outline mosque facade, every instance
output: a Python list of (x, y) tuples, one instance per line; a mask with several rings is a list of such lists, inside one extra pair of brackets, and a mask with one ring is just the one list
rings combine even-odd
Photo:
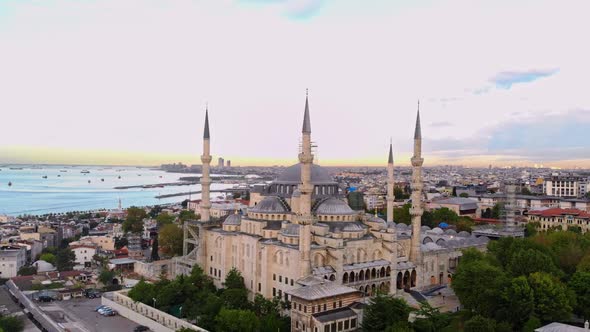
[(404, 291), (423, 290), (450, 283), (463, 248), (474, 247), (484, 250), (489, 240), (485, 237), (475, 237), (468, 233), (422, 226), (421, 221), (424, 205), (422, 189), (422, 137), (418, 107), (414, 139), (414, 154), (411, 160), (412, 168), (411, 225), (396, 222), (393, 214), (394, 194), (394, 166), (392, 146), (390, 145), (387, 167), (388, 172), (387, 193), (387, 220), (362, 212), (352, 210), (338, 185), (323, 168), (313, 162), (309, 103), (306, 97), (302, 130), (302, 146), (298, 157), (300, 162), (288, 168), (271, 183), (253, 192), (247, 212), (230, 214), (222, 223), (211, 221), (207, 209), (210, 205), (209, 192), (210, 182), (209, 170), (211, 159), (208, 113), (206, 117), (203, 144), (203, 161), (201, 220), (185, 223), (184, 256), (177, 260), (177, 273), (188, 273), (196, 263), (221, 287), (227, 273), (234, 267), (240, 271), (251, 295), (260, 294), (267, 298), (279, 297), (290, 302), (290, 294), (296, 294), (300, 288), (326, 283), (353, 288), (362, 297), (371, 295), (378, 291), (396, 294)]

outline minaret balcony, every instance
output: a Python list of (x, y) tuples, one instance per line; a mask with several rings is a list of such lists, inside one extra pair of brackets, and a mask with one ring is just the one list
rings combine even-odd
[(423, 162), (424, 162), (424, 158), (419, 157), (415, 156), (411, 158), (412, 167), (413, 166), (422, 166)]
[(208, 155), (201, 155), (201, 159), (202, 163), (209, 164), (212, 160), (212, 156)]
[(305, 164), (309, 164), (313, 163), (314, 156), (311, 154), (300, 153), (299, 156), (299, 160), (300, 162)]

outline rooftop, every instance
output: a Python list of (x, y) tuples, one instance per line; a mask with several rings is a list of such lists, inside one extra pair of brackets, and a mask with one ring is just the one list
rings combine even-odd
[(295, 289), (287, 291), (286, 292), (291, 295), (302, 299), (310, 301), (333, 296), (348, 294), (358, 292), (356, 289), (349, 287), (337, 284), (336, 282), (325, 282), (327, 283), (307, 286), (302, 287)]

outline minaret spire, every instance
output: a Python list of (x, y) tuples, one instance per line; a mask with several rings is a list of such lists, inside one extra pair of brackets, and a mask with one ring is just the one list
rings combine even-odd
[(387, 199), (386, 197), (387, 205), (387, 222), (394, 222), (394, 212), (393, 214), (395, 196), (394, 191), (394, 164), (392, 143), (390, 139), (389, 155), (387, 169), (388, 178), (387, 181)]
[(302, 129), (302, 133), (306, 134), (311, 134), (311, 124), (309, 111), (308, 96), (308, 92), (306, 88), (306, 96), (305, 107), (303, 124)]
[(209, 127), (208, 112), (208, 104), (206, 107), (205, 123), (204, 127), (204, 131), (203, 138), (205, 139), (209, 139), (210, 137)]
[(306, 90), (306, 98), (303, 124), (302, 129), (302, 149), (299, 155), (299, 160), (301, 164), (301, 183), (299, 187), (300, 194), (299, 211), (296, 218), (297, 222), (300, 226), (300, 240), (299, 244), (300, 258), (300, 276), (305, 277), (311, 275), (311, 243), (312, 239), (311, 232), (311, 226), (313, 219), (311, 212), (311, 206), (312, 194), (314, 187), (311, 181), (311, 170), (314, 157), (312, 153), (311, 134), (311, 126), (308, 97), (308, 93)]
[(421, 148), (422, 144), (419, 109), (419, 101), (418, 106), (414, 139), (414, 154), (411, 160), (413, 170), (412, 175), (412, 192), (411, 196), (412, 204), (410, 212), (412, 223), (412, 233), (410, 253), (410, 260), (419, 266), (421, 259), (421, 217), (423, 214), (422, 201), (422, 191), (423, 187), (422, 178), (422, 171), (423, 159), (421, 156)]

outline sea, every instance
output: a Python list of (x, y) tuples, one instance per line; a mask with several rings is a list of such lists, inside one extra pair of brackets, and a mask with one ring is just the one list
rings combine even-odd
[[(190, 185), (146, 188), (115, 189), (115, 187), (155, 184), (178, 182), (180, 177), (189, 176), (198, 176), (198, 174), (171, 173), (155, 169), (136, 167), (67, 166), (61, 165), (42, 166), (33, 165), (1, 165), (0, 170), (0, 215), (18, 216), (23, 215), (40, 215), (50, 213), (60, 213), (74, 211), (89, 211), (101, 209), (117, 209), (120, 199), (122, 208), (133, 206), (148, 206), (161, 204), (178, 203), (190, 197), (186, 195), (157, 199), (159, 195), (200, 191), (202, 187), (198, 184)], [(234, 186), (230, 184), (213, 183), (210, 189), (225, 189)], [(191, 194), (190, 199), (200, 199), (200, 194)]]

